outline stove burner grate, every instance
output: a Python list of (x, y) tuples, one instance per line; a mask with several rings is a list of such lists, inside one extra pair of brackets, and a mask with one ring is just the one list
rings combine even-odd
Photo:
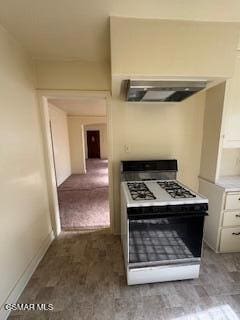
[(132, 182), (134, 183), (127, 183), (131, 196), (133, 200), (153, 200), (157, 198), (153, 195), (153, 194), (148, 188), (145, 183), (141, 182), (136, 182), (138, 183)]
[(197, 196), (188, 190), (178, 184), (177, 182), (173, 181), (160, 181), (162, 182), (158, 182), (158, 185), (166, 191), (171, 197), (176, 198), (193, 198)]

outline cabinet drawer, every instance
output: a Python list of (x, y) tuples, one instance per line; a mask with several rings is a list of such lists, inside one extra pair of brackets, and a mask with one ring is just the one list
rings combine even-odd
[(226, 226), (240, 226), (240, 209), (238, 213), (238, 211), (234, 212), (224, 212), (223, 219), (223, 224), (221, 224), (225, 227)]
[(220, 247), (220, 251), (223, 252), (240, 252), (240, 227), (236, 228), (230, 228), (222, 229), (221, 234)]
[(226, 196), (225, 209), (228, 210), (233, 210), (240, 209), (240, 193), (235, 193), (237, 194), (227, 194)]

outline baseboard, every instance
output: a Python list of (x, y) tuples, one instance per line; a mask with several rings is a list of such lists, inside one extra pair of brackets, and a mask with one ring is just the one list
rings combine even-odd
[[(68, 175), (63, 178), (62, 178), (60, 183), (57, 183), (57, 188), (62, 184), (70, 177), (72, 173), (70, 172)], [(57, 181), (56, 180), (56, 182), (57, 182)]]
[(21, 276), (17, 281), (15, 285), (11, 291), (3, 304), (0, 309), (0, 320), (6, 320), (10, 312), (4, 309), (4, 305), (10, 303), (16, 303), (21, 294), (26, 286), (32, 275), (45, 254), (50, 245), (54, 238), (54, 234), (52, 230), (42, 243), (37, 253), (28, 265), (25, 270)]
[(212, 250), (216, 253), (219, 253), (219, 251), (218, 251), (212, 246), (204, 239), (203, 238), (203, 242)]

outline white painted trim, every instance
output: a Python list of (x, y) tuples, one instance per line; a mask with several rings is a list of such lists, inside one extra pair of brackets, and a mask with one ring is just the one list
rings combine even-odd
[(108, 97), (110, 97), (110, 93), (107, 91), (91, 91), (71, 90), (43, 90), (37, 89), (38, 95), (47, 97), (49, 99), (64, 99), (71, 98), (75, 99), (84, 97), (99, 98), (105, 99)]
[(82, 144), (82, 148), (81, 152), (83, 156), (83, 172), (85, 175), (87, 171), (86, 166), (86, 161), (85, 146), (85, 130), (84, 125), (81, 125), (81, 136)]
[(43, 137), (44, 147), (44, 156), (46, 165), (47, 183), (48, 192), (49, 206), (50, 216), (52, 227), (54, 231), (55, 236), (59, 235), (61, 231), (60, 217), (58, 201), (57, 188), (57, 184), (54, 165), (54, 157), (53, 153), (51, 135), (49, 123), (50, 119), (49, 117), (49, 113), (47, 97), (43, 96), (40, 96), (39, 99), (40, 112)]
[(107, 129), (108, 150), (108, 163), (109, 183), (109, 198), (110, 218), (110, 229), (112, 233), (115, 233), (116, 227), (115, 229), (114, 214), (114, 196), (113, 187), (114, 183), (113, 174), (113, 133), (112, 122), (112, 118), (111, 97), (109, 93), (107, 96), (106, 94), (106, 99)]
[(112, 166), (113, 158), (113, 141), (112, 118), (111, 105), (110, 100), (111, 96), (109, 91), (90, 91), (68, 90), (39, 90), (38, 88), (37, 92), (39, 101), (40, 110), (42, 121), (42, 125), (43, 135), (45, 150), (45, 159), (47, 171), (48, 190), (49, 196), (49, 202), (51, 215), (52, 227), (56, 236), (61, 232), (60, 215), (59, 210), (55, 176), (53, 163), (52, 152), (49, 142), (49, 132), (46, 108), (48, 99), (66, 99), (71, 98), (92, 97), (104, 99), (106, 100), (107, 135), (108, 135), (108, 161), (109, 183), (109, 196), (110, 218), (110, 229), (113, 234), (114, 232), (114, 216), (113, 193), (113, 170)]
[(205, 244), (207, 246), (216, 253), (219, 253), (219, 251), (211, 245), (208, 243), (206, 239), (203, 239), (203, 241)]
[(37, 267), (40, 262), (48, 249), (54, 238), (54, 234), (52, 230), (43, 241), (37, 253), (30, 262), (23, 273), (14, 286), (3, 304), (0, 309), (0, 320), (6, 320), (10, 312), (4, 309), (4, 305), (10, 303), (12, 304), (17, 302), (17, 301), (27, 284)]
[(99, 118), (105, 120), (106, 118), (106, 114), (104, 115), (67, 115), (68, 118)]

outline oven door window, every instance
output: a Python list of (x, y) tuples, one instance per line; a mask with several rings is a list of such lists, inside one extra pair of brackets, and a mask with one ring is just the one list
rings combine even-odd
[(129, 263), (132, 264), (141, 266), (147, 264), (161, 264), (178, 263), (188, 261), (194, 261), (199, 260), (201, 254), (203, 231), (204, 216), (200, 216), (198, 217), (176, 217), (151, 219), (133, 220), (129, 220)]

